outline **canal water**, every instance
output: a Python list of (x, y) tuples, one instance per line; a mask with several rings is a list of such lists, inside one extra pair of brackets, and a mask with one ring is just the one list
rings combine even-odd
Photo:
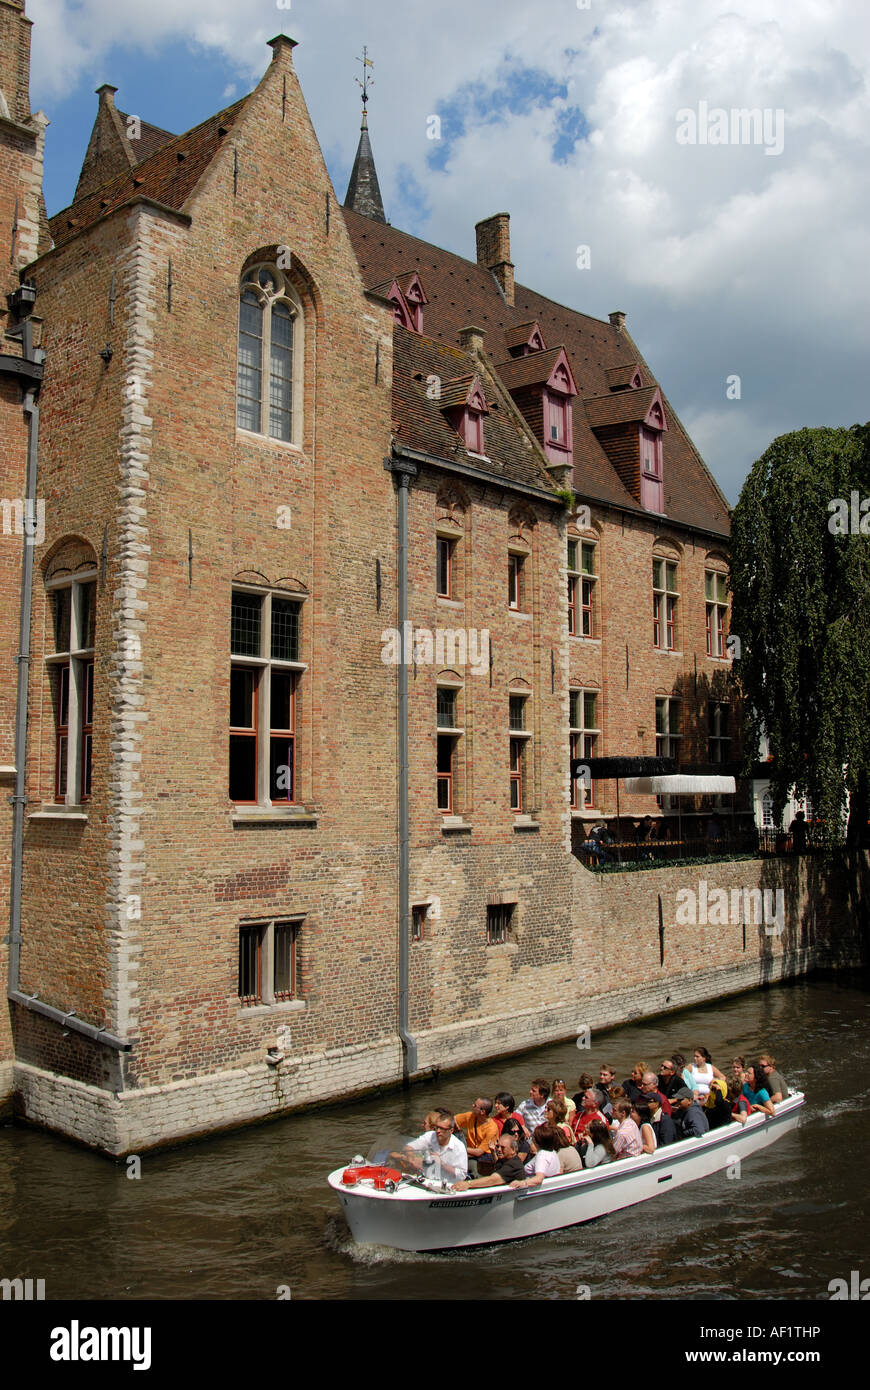
[[(870, 1038), (866, 975), (788, 983), (660, 1018), (594, 1033), (588, 1052), (567, 1041), (365, 1101), (338, 1105), (142, 1158), (140, 1179), (127, 1177), (128, 1168), (41, 1132), (13, 1125), (0, 1129), (0, 1277), (44, 1278), (46, 1299), (275, 1299), (283, 1285), (293, 1300), (575, 1299), (585, 1284), (592, 1299), (828, 1299), (831, 1279), (870, 1276), (867, 1236), (867, 1159), (870, 1148)], [(806, 1114), (798, 1130), (744, 1161), (740, 1178), (715, 1175), (597, 1221), (547, 1236), (470, 1252), (416, 1255), (354, 1245), (324, 1176), (389, 1132), (415, 1133), (430, 1106), (468, 1109), (477, 1095), (508, 1088), (520, 1101), (535, 1076), (565, 1077), (572, 1092), (579, 1072), (612, 1062), (621, 1080), (639, 1059), (657, 1068), (665, 1054), (678, 1049), (688, 1056), (701, 1043), (724, 1071), (735, 1053), (773, 1052), (789, 1085), (807, 1092)]]

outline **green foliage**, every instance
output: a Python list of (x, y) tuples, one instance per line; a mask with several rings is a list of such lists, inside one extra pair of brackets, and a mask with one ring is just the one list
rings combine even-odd
[(554, 495), (562, 501), (566, 509), (573, 510), (575, 503), (575, 494), (573, 490), (569, 489), (556, 489)]
[(798, 797), (809, 796), (830, 840), (840, 838), (848, 788), (865, 821), (870, 753), (870, 534), (833, 532), (832, 499), (848, 501), (853, 490), (862, 499), (870, 497), (870, 426), (846, 428), (805, 429), (776, 439), (750, 471), (732, 520), (732, 630), (742, 642), (742, 659), (736, 668), (747, 710), (746, 764), (756, 758), (761, 731), (766, 731), (772, 756), (771, 783), (775, 815), (778, 821), (792, 786)]

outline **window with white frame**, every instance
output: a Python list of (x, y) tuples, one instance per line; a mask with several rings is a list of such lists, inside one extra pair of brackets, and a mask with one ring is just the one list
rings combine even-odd
[(269, 1005), (296, 1000), (299, 996), (298, 964), (297, 960), (298, 938), (304, 920), (301, 916), (263, 921), (243, 923), (239, 931), (238, 994), (243, 1006)]
[(524, 811), (527, 798), (526, 771), (529, 765), (531, 732), (527, 726), (527, 695), (514, 693), (509, 695), (509, 761), (510, 765), (509, 784), (509, 804), (512, 811), (519, 813)]
[(508, 557), (508, 595), (509, 609), (516, 611), (524, 610), (526, 606), (526, 567), (527, 555), (520, 552), (510, 551)]
[(243, 587), (233, 589), (231, 613), (231, 644), (229, 767), (229, 796), (234, 803), (265, 806), (296, 803), (299, 799), (299, 773), (296, 732), (298, 682), (307, 665), (300, 661), (302, 599), (280, 591), (265, 591)]
[(678, 641), (678, 630), (677, 626), (679, 593), (678, 584), (678, 562), (662, 557), (653, 557), (653, 634), (655, 647), (669, 651), (676, 650)]
[(708, 703), (708, 760), (715, 764), (723, 763), (729, 761), (731, 744), (729, 718), (730, 712), (728, 704), (714, 701)]
[(72, 806), (87, 801), (91, 796), (96, 602), (96, 569), (88, 569), (75, 574), (47, 580), (51, 609), (51, 650), (46, 656), (50, 677), (55, 723), (54, 801)]
[(706, 618), (706, 631), (707, 655), (723, 659), (726, 655), (727, 592), (727, 578), (724, 572), (707, 570), (705, 576)]
[[(576, 760), (585, 761), (596, 758), (600, 733), (598, 706), (599, 695), (597, 691), (571, 689), (569, 693), (570, 712), (569, 717), (569, 755), (572, 762)], [(577, 810), (595, 806), (597, 785), (594, 781), (588, 783), (583, 779), (571, 779), (571, 808)]]
[(445, 814), (452, 814), (457, 811), (456, 780), (459, 741), (463, 732), (459, 724), (458, 707), (460, 688), (456, 686), (438, 684), (436, 692), (436, 739), (437, 743), (436, 802), (438, 810)]
[(274, 265), (255, 265), (244, 273), (240, 296), (237, 390), (237, 424), (241, 429), (301, 446), (303, 345), (304, 325), (301, 303), (294, 288), (284, 273)]
[(681, 728), (681, 703), (679, 699), (671, 698), (656, 698), (656, 756), (660, 758), (670, 758), (678, 765), (680, 756)]

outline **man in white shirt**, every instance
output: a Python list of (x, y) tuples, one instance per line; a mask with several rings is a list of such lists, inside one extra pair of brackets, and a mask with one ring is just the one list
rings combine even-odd
[(450, 1183), (465, 1179), (468, 1173), (467, 1150), (460, 1140), (453, 1135), (454, 1114), (445, 1108), (438, 1108), (433, 1111), (435, 1127), (410, 1143), (405, 1149), (405, 1156), (411, 1165), (425, 1177)]

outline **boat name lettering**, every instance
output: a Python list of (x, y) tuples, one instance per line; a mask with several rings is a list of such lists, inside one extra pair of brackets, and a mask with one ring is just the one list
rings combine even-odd
[(474, 1198), (465, 1198), (446, 1202), (442, 1199), (429, 1202), (429, 1208), (446, 1209), (455, 1209), (459, 1207), (467, 1207), (479, 1205), (490, 1204), (493, 1200), (492, 1196)]

